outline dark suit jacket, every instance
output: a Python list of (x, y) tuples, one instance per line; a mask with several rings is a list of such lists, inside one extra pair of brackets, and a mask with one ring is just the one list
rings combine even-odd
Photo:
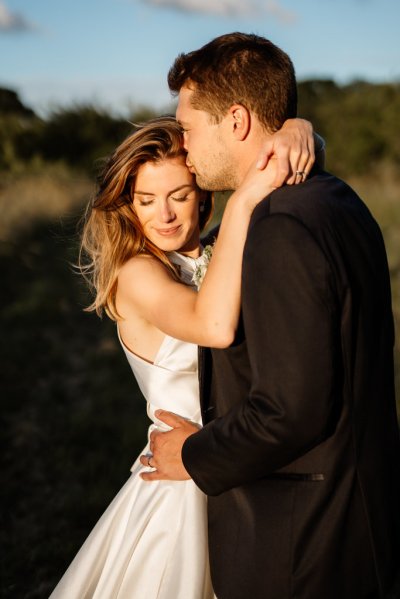
[(387, 260), (380, 230), (365, 205), (345, 183), (323, 171), (316, 171), (304, 185), (277, 189), (256, 208), (253, 214), (244, 251), (241, 319), (235, 343), (226, 350), (204, 350), (200, 374), (204, 428), (187, 440), (183, 448), (183, 462), (196, 483), (209, 496), (209, 532), (212, 578), (217, 596), (222, 599), (368, 599), (395, 595), (393, 588), (400, 561), (399, 440), (394, 394), (393, 355), (394, 334)]

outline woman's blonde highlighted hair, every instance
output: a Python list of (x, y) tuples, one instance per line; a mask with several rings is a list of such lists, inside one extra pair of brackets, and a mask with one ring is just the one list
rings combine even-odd
[[(87, 207), (83, 227), (79, 260), (79, 269), (95, 293), (94, 302), (85, 310), (94, 311), (100, 316), (104, 310), (111, 319), (116, 320), (120, 317), (116, 308), (116, 297), (118, 273), (123, 264), (137, 254), (151, 255), (162, 262), (175, 278), (179, 278), (177, 270), (166, 254), (146, 237), (133, 207), (133, 192), (137, 173), (140, 166), (148, 162), (156, 162), (186, 155), (182, 142), (181, 128), (173, 117), (160, 117), (136, 126), (135, 131), (124, 140), (107, 160), (98, 180), (98, 190), (93, 200)], [(199, 215), (200, 231), (205, 227), (212, 213), (213, 203), (212, 195), (208, 192), (204, 192), (204, 203)]]

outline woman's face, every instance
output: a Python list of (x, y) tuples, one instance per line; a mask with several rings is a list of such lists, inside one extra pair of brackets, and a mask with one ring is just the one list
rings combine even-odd
[(133, 194), (133, 205), (146, 237), (163, 251), (179, 251), (197, 258), (199, 254), (199, 201), (201, 193), (196, 186), (194, 177), (187, 168), (183, 157), (178, 157), (156, 162), (148, 162), (140, 166), (137, 173)]

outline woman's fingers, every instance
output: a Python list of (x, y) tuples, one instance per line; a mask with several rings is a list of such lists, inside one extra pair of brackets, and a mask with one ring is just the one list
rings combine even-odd
[(262, 170), (265, 168), (272, 156), (276, 159), (276, 173), (274, 183), (274, 187), (279, 187), (285, 184), (297, 184), (303, 182), (307, 177), (315, 161), (314, 139), (312, 126), (309, 122), (302, 119), (290, 119), (284, 123), (282, 128), (266, 141), (262, 148), (257, 161), (257, 169)]

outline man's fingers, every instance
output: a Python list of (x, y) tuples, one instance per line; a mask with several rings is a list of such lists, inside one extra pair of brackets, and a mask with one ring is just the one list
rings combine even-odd
[(152, 482), (150, 481), (163, 480), (167, 480), (167, 477), (166, 477), (161, 474), (156, 470), (155, 471), (149, 472), (144, 472), (140, 473), (140, 477), (145, 481)]
[(162, 410), (156, 410), (155, 413), (156, 418), (169, 426), (173, 428), (175, 428), (181, 425), (182, 423), (186, 421), (185, 419), (171, 412), (166, 411)]
[(151, 455), (143, 455), (141, 456), (140, 457), (140, 461), (142, 465), (146, 467), (155, 468), (154, 459), (155, 458)]
[(155, 429), (151, 431), (150, 436), (150, 450), (153, 454), (153, 449), (156, 438), (160, 435), (166, 434), (165, 433), (165, 431), (160, 431), (156, 429)]
[(148, 482), (160, 480), (171, 480), (166, 476), (162, 475), (157, 471), (153, 471), (155, 472), (144, 472), (140, 474), (140, 476), (143, 480)]

